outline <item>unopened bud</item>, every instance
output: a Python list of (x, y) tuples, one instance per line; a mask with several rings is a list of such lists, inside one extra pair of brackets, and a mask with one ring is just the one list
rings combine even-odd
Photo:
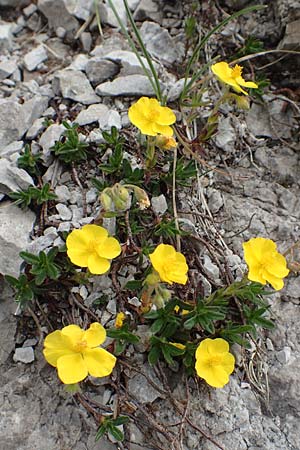
[(133, 190), (136, 198), (139, 204), (140, 209), (142, 209), (142, 210), (147, 208), (150, 206), (150, 202), (149, 198), (147, 194), (142, 188), (135, 186), (133, 186)]
[(236, 95), (235, 98), (236, 103), (237, 107), (244, 110), (248, 110), (250, 109), (250, 105), (249, 100), (246, 96), (238, 95)]
[(160, 278), (158, 274), (159, 273), (153, 272), (148, 275), (147, 276), (145, 280), (145, 284), (146, 284), (150, 286), (154, 286), (156, 285), (160, 282)]
[(113, 203), (112, 199), (108, 193), (109, 192), (104, 192), (107, 190), (104, 190), (100, 195), (100, 200), (103, 207), (105, 211), (109, 211), (112, 209)]
[(155, 145), (159, 148), (163, 150), (170, 150), (177, 147), (177, 143), (175, 139), (171, 136), (158, 135), (157, 137), (156, 135)]

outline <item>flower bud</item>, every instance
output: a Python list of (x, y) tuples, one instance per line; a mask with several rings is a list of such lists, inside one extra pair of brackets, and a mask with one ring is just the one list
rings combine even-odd
[(171, 136), (158, 135), (157, 137), (156, 135), (155, 145), (159, 148), (163, 150), (170, 150), (177, 147), (177, 143), (175, 139)]
[(105, 211), (109, 211), (112, 209), (113, 203), (112, 199), (108, 193), (108, 190), (105, 189), (100, 195), (100, 200), (103, 207)]
[(250, 104), (248, 98), (245, 96), (240, 95), (236, 95), (235, 98), (236, 104), (238, 108), (245, 110), (249, 110), (250, 108)]
[(153, 286), (157, 285), (160, 281), (160, 277), (159, 276), (156, 272), (153, 272), (148, 275), (147, 276), (145, 280), (145, 284), (150, 285), (148, 286)]
[(140, 209), (143, 209), (141, 210), (148, 208), (150, 205), (150, 201), (148, 196), (146, 192), (142, 189), (140, 187), (134, 186), (133, 189), (135, 196), (139, 204)]

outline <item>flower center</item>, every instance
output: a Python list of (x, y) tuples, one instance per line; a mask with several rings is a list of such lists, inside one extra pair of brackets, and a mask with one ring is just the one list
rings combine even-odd
[(156, 122), (157, 117), (158, 119), (159, 114), (159, 110), (154, 108), (153, 108), (148, 111), (147, 111), (146, 115), (147, 119), (151, 122)]
[(82, 339), (84, 340), (81, 340), (77, 341), (75, 345), (74, 346), (74, 351), (80, 353), (86, 349), (87, 348), (87, 344), (86, 340)]
[(88, 244), (88, 248), (90, 252), (94, 252), (95, 251), (95, 247), (100, 243), (98, 239), (94, 239), (90, 240)]
[(242, 69), (244, 68), (240, 67), (242, 66), (236, 65), (235, 66), (232, 70), (232, 78), (236, 78), (240, 77), (242, 73)]
[(222, 360), (222, 356), (220, 355), (216, 355), (214, 356), (210, 356), (208, 360), (207, 361), (207, 365), (211, 368), (221, 364)]

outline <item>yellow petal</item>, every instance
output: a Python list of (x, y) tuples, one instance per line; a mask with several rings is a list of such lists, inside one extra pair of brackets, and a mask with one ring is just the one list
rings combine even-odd
[(223, 368), (224, 367), (218, 366), (214, 366), (216, 367), (211, 367), (211, 369), (207, 371), (205, 379), (204, 377), (203, 377), (207, 383), (208, 384), (213, 387), (218, 388), (223, 388), (229, 381), (229, 376)]
[(286, 277), (289, 273), (289, 269), (287, 267), (287, 263), (285, 257), (279, 253), (275, 253), (277, 254), (272, 255), (272, 264), (268, 265), (267, 270), (269, 272), (273, 275), (277, 277), (282, 278)]
[(85, 379), (88, 374), (88, 370), (86, 365), (81, 354), (76, 352), (75, 354), (63, 356), (57, 360), (57, 365), (58, 375), (61, 381), (66, 384), (72, 384), (77, 383)]
[(174, 113), (170, 108), (166, 107), (161, 107), (160, 111), (159, 116), (156, 121), (159, 125), (170, 125), (176, 122), (176, 116)]
[(266, 280), (262, 275), (260, 267), (252, 267), (250, 268), (247, 276), (250, 281), (252, 281), (260, 283), (263, 285), (267, 284), (266, 283)]
[(216, 354), (217, 353), (227, 353), (229, 350), (229, 345), (227, 341), (221, 338), (217, 338), (215, 339), (211, 339), (208, 343), (208, 353), (212, 355)]
[(250, 88), (258, 88), (258, 85), (254, 82), (250, 81), (246, 81), (241, 77), (237, 77), (236, 80), (239, 85)]
[(84, 330), (83, 330), (78, 326), (74, 324), (72, 324), (65, 327), (61, 330), (61, 333), (65, 336), (69, 338), (70, 342), (72, 342), (72, 344), (76, 345), (78, 341), (81, 341), (84, 337)]
[(91, 254), (90, 255), (88, 259), (88, 267), (89, 271), (93, 274), (103, 274), (107, 272), (109, 270), (110, 266), (110, 262), (106, 259), (101, 257), (95, 252)]
[(204, 358), (208, 357), (209, 353), (209, 345), (211, 340), (213, 339), (207, 338), (200, 342), (200, 343), (196, 350), (196, 354), (195, 352), (196, 359)]
[(172, 127), (171, 127), (167, 125), (161, 125), (155, 122), (154, 124), (153, 122), (153, 129), (155, 132), (169, 137), (173, 135), (173, 131)]
[(100, 226), (92, 224), (87, 224), (82, 227), (81, 231), (84, 235), (88, 241), (97, 240), (101, 240), (105, 239), (108, 235), (108, 233), (106, 229)]
[(72, 349), (72, 344), (68, 337), (63, 335), (60, 330), (56, 330), (48, 335), (45, 339), (44, 343), (44, 347), (43, 354), (48, 363), (55, 367), (57, 366), (57, 361), (60, 357), (74, 353)]
[(232, 70), (226, 62), (220, 62), (211, 66), (211, 69), (214, 74), (221, 80), (225, 82), (230, 78), (232, 74)]
[(100, 348), (93, 349), (88, 349), (84, 351), (83, 355), (84, 361), (88, 369), (89, 374), (95, 377), (104, 377), (109, 375), (112, 371), (116, 363), (116, 358), (110, 353), (104, 349)]
[(223, 368), (228, 375), (229, 375), (234, 371), (235, 363), (235, 356), (228, 352), (223, 356), (222, 365)]
[(81, 252), (85, 252), (89, 243), (89, 240), (87, 236), (83, 233), (82, 234), (82, 230), (74, 230), (67, 236), (66, 243), (67, 249), (76, 249)]
[(112, 237), (109, 237), (104, 240), (102, 244), (96, 246), (96, 250), (99, 256), (108, 259), (112, 259), (120, 255), (121, 251), (121, 247), (120, 244), (117, 239), (116, 239)]
[(271, 284), (272, 287), (276, 290), (281, 290), (284, 286), (284, 282), (282, 278), (279, 278), (273, 275), (267, 271), (264, 271), (264, 275), (266, 278), (267, 282)]
[(67, 249), (67, 254), (72, 263), (78, 266), (83, 267), (87, 267), (88, 263), (88, 259), (90, 255), (90, 251), (88, 247), (86, 247), (86, 249), (82, 251), (78, 249), (74, 248), (75, 249), (71, 248)]
[(86, 341), (89, 348), (97, 347), (98, 346), (104, 342), (106, 338), (106, 332), (103, 326), (96, 322), (90, 325), (89, 329), (84, 332), (84, 338)]

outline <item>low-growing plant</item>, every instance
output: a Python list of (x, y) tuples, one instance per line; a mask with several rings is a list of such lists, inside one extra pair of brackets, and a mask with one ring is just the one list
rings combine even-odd
[(78, 132), (78, 124), (76, 123), (70, 124), (64, 120), (62, 123), (66, 130), (63, 133), (62, 137), (50, 148), (58, 158), (62, 161), (67, 164), (75, 163), (83, 161), (87, 159), (87, 155), (86, 150), (89, 145), (85, 142), (81, 141)]

